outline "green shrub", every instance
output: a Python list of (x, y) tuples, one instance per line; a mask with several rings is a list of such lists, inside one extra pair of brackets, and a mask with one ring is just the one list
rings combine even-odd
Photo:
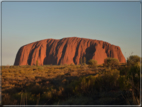
[(139, 91), (140, 85), (140, 66), (137, 64), (133, 65), (135, 66), (131, 66), (127, 76), (130, 82), (134, 89), (137, 89), (135, 90)]
[(86, 93), (87, 93), (93, 90), (93, 87), (95, 83), (95, 77), (91, 76), (87, 76), (89, 77), (81, 77), (79, 80), (75, 81), (75, 79), (72, 83), (72, 87), (76, 87), (73, 89), (73, 93), (77, 94)]
[(63, 65), (67, 67), (68, 66), (66, 63)]
[(140, 57), (136, 55), (131, 55), (127, 60), (127, 65), (130, 66), (135, 64), (140, 63)]
[(81, 90), (84, 92), (88, 90), (90, 85), (90, 79), (83, 78), (81, 81), (80, 87), (81, 85)]
[(39, 70), (43, 70), (45, 68), (41, 66), (38, 66), (38, 67)]
[(92, 59), (91, 59), (88, 61), (89, 67), (95, 67), (96, 69), (97, 65), (97, 61)]
[(120, 72), (120, 75), (127, 75), (129, 71), (130, 67), (126, 66), (120, 66), (119, 68)]
[(75, 94), (82, 93), (82, 94), (85, 93), (87, 93), (85, 94), (95, 91), (93, 90), (100, 91), (107, 91), (113, 89), (115, 89), (119, 87), (119, 83), (118, 80), (120, 76), (120, 74), (119, 70), (115, 69), (114, 70), (110, 70), (106, 72), (105, 72), (102, 74), (98, 74), (94, 76), (90, 76), (84, 77), (81, 78), (77, 81), (72, 82), (71, 88), (72, 87), (74, 87), (73, 91)]
[(133, 64), (135, 65), (128, 66), (124, 68), (125, 70), (126, 71), (127, 71), (126, 75), (121, 75), (119, 79), (119, 84), (121, 89), (124, 90), (132, 89), (132, 92), (135, 94), (133, 96), (136, 98), (140, 98), (139, 94), (140, 96), (140, 68), (139, 64)]
[[(120, 76), (120, 71), (116, 69), (112, 70), (109, 70), (105, 72), (101, 75), (96, 78), (96, 82), (98, 82), (99, 86), (95, 86), (98, 87), (102, 87), (102, 89), (109, 90), (112, 88), (112, 89), (116, 87), (117, 87), (118, 83), (118, 80)], [(103, 86), (100, 86), (101, 85)]]
[(72, 63), (69, 65), (74, 66), (74, 64)]
[(121, 90), (127, 90), (131, 88), (131, 85), (128, 80), (126, 76), (125, 75), (121, 75), (119, 79), (118, 78), (119, 84), (119, 86)]
[(112, 58), (107, 58), (105, 59), (104, 60), (104, 66), (109, 67), (116, 67), (120, 64), (119, 63), (118, 59)]

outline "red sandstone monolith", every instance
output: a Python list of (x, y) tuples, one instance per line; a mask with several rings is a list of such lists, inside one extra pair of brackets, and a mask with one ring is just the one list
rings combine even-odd
[(110, 57), (118, 59), (120, 63), (125, 63), (126, 61), (123, 55), (119, 46), (116, 46), (104, 41), (98, 40), (94, 40), (90, 39), (73, 37), (68, 37), (70, 38), (64, 38), (59, 40), (57, 39), (47, 39), (39, 41), (22, 46), (17, 53), (14, 65), (36, 65), (36, 61), (38, 61), (38, 64), (41, 65), (46, 65), (50, 64), (54, 65), (67, 64), (78, 64), (80, 63), (80, 59), (86, 57), (86, 61), (87, 63), (89, 59), (96, 59), (98, 64), (103, 64), (105, 58)]

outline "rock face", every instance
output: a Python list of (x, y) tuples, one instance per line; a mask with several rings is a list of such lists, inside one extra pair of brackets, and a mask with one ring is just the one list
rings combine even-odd
[(97, 40), (88, 39), (84, 38), (71, 37), (69, 38), (64, 38), (59, 40), (55, 39), (47, 39), (39, 41), (32, 43), (26, 45), (21, 47), (17, 53), (14, 65), (36, 65), (36, 61), (38, 60), (38, 64), (41, 65), (46, 65), (51, 64), (56, 65), (65, 64), (69, 64), (73, 63), (74, 64), (78, 64), (80, 63), (80, 59), (86, 57), (86, 61), (87, 63), (89, 59), (96, 59), (98, 64), (103, 64), (105, 58), (110, 57), (118, 59), (120, 63), (125, 63), (126, 61), (123, 55), (119, 46), (116, 46), (109, 43), (103, 41)]

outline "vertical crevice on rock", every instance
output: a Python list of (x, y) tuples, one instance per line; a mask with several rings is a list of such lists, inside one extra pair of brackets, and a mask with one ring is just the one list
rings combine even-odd
[(31, 65), (32, 57), (32, 56), (34, 52), (37, 47), (38, 42), (34, 44), (31, 49), (32, 49), (29, 54), (27, 63), (29, 64), (27, 65)]
[(63, 48), (61, 57), (59, 61), (59, 64), (61, 64), (61, 60), (62, 60), (65, 54), (67, 46), (67, 41)]
[(80, 44), (81, 44), (82, 39), (81, 39), (78, 44), (76, 48), (75, 56), (73, 57), (73, 61), (76, 65), (77, 63), (75, 60), (78, 54)]
[[(43, 64), (46, 65), (51, 63), (48, 62), (52, 61), (50, 59), (51, 56), (49, 56), (49, 53), (51, 49), (54, 42), (54, 40), (50, 39), (52, 40), (47, 40), (46, 51), (46, 58), (45, 56)], [(48, 44), (48, 42), (49, 42), (49, 43)]]

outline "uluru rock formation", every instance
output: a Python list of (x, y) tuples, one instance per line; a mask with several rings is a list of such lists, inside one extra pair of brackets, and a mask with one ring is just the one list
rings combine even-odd
[(120, 63), (125, 63), (126, 61), (123, 55), (119, 46), (117, 46), (110, 44), (110, 43), (99, 40), (94, 40), (90, 39), (73, 37), (68, 37), (70, 38), (56, 39), (47, 39), (39, 41), (22, 46), (17, 53), (14, 65), (36, 65), (36, 61), (38, 60), (38, 64), (41, 65), (46, 65), (51, 64), (55, 65), (66, 64), (71, 64), (71, 63), (75, 64), (79, 64), (81, 58), (86, 57), (86, 61), (87, 63), (89, 59), (96, 59), (98, 64), (103, 64), (105, 58), (110, 57), (118, 59)]

